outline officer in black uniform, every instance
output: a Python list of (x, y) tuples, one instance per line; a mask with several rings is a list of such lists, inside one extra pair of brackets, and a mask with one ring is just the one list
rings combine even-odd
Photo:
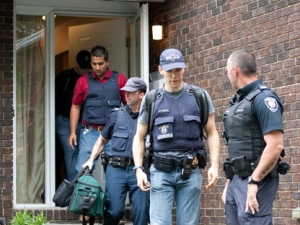
[(132, 147), (133, 137), (136, 131), (138, 116), (141, 102), (145, 94), (147, 87), (144, 81), (140, 78), (136, 77), (131, 77), (127, 82), (125, 86), (120, 89), (125, 91), (127, 105), (115, 110), (111, 113), (106, 125), (94, 146), (89, 160), (82, 165), (84, 169), (87, 165), (91, 171), (92, 170), (94, 161), (103, 150), (106, 143), (111, 139), (111, 150), (106, 152), (108, 161), (108, 165), (106, 171), (106, 188), (107, 198), (110, 199), (110, 203), (105, 214), (105, 218), (104, 225), (118, 225), (120, 221), (125, 213), (125, 202), (128, 191), (129, 193), (129, 197), (132, 204), (132, 216), (134, 225), (147, 225), (149, 218), (149, 192), (142, 192), (137, 185), (137, 180), (135, 175), (133, 172), (134, 165), (132, 153)]
[(267, 87), (258, 79), (255, 56), (248, 51), (242, 50), (237, 50), (231, 54), (227, 62), (227, 70), (228, 76), (233, 88), (238, 90), (232, 98), (229, 106), (225, 112), (223, 120), (225, 129), (223, 135), (228, 146), (229, 157), (224, 164), (224, 168), (227, 179), (222, 198), (225, 204), (226, 222), (227, 225), (247, 225), (258, 224), (263, 225), (272, 224), (272, 209), (273, 203), (278, 187), (279, 182), (278, 173), (278, 164), (283, 147), (283, 124), (282, 119), (283, 107), (278, 96)]

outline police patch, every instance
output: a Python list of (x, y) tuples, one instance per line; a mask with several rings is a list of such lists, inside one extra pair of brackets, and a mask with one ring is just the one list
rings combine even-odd
[(276, 112), (278, 108), (278, 104), (275, 98), (271, 97), (268, 97), (264, 99), (264, 101), (266, 105), (272, 112)]

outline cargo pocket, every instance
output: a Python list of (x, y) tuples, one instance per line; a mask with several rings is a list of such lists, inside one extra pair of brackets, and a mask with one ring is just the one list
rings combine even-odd
[(183, 118), (185, 124), (187, 124), (182, 127), (183, 133), (183, 137), (188, 138), (188, 139), (199, 138), (200, 136), (200, 117), (198, 116), (188, 115), (184, 115)]
[(129, 134), (127, 133), (118, 132), (114, 132), (112, 139), (112, 141), (114, 144), (112, 146), (112, 150), (115, 151), (124, 151), (126, 150), (126, 146), (128, 141)]

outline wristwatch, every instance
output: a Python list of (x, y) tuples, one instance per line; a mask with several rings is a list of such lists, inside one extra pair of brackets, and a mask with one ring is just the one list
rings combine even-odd
[(252, 184), (259, 185), (259, 182), (254, 180), (252, 177), (253, 176), (249, 176), (247, 180), (248, 184)]
[(144, 171), (144, 167), (142, 166), (135, 166), (133, 169), (133, 171), (135, 174), (137, 169), (142, 169), (142, 171)]

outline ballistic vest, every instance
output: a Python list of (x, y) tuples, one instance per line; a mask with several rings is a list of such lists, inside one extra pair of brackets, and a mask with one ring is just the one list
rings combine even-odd
[(179, 98), (175, 99), (171, 97), (159, 90), (162, 93), (157, 96), (154, 106), (153, 118), (152, 141), (153, 145), (152, 146), (153, 151), (168, 151), (172, 150), (177, 151), (184, 151), (197, 150), (204, 147), (201, 137), (200, 120), (200, 115), (199, 108), (193, 93), (189, 91), (188, 87)]
[(136, 118), (132, 118), (130, 114), (126, 111), (126, 107), (127, 106), (119, 107), (117, 120), (114, 126), (113, 134), (111, 138), (111, 148), (108, 152), (107, 150), (107, 155), (110, 157), (126, 157), (132, 159), (133, 159), (132, 152), (132, 146), (133, 138), (135, 134), (137, 125), (137, 116)]
[[(261, 85), (255, 89), (247, 95), (244, 99), (239, 102), (238, 101), (229, 106), (225, 112), (223, 120), (228, 143), (229, 159), (242, 156), (246, 156), (247, 160), (256, 160), (261, 156), (262, 152), (266, 145), (263, 136), (262, 131), (259, 124), (257, 120), (253, 115), (251, 108), (252, 108), (252, 104), (256, 96), (264, 90), (270, 91), (270, 89), (263, 85)], [(277, 96), (275, 94), (276, 99), (280, 102)]]
[(92, 72), (87, 75), (88, 83), (88, 93), (84, 101), (83, 108), (84, 106), (83, 115), (83, 120), (89, 124), (97, 124), (99, 125), (106, 124), (107, 119), (112, 109), (117, 108), (121, 106), (121, 98), (119, 93), (118, 84), (118, 73), (114, 71), (111, 76), (105, 83), (100, 83), (97, 79), (92, 76)]

